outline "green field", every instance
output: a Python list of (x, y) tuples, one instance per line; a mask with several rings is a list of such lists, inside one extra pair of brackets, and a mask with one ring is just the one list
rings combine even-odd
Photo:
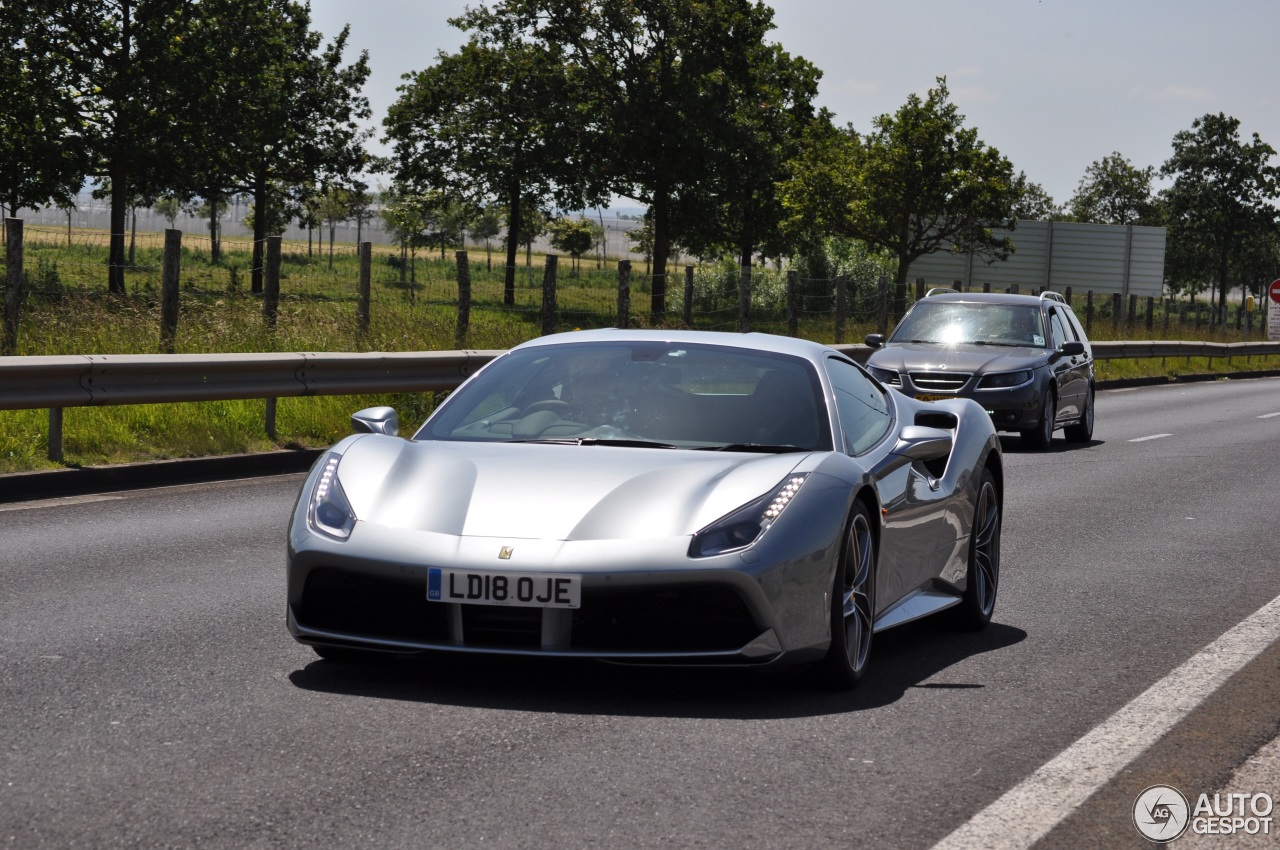
[[(453, 256), (419, 257), (403, 269), (396, 250), (377, 247), (374, 255), (369, 329), (362, 333), (356, 317), (358, 262), (354, 246), (335, 246), (331, 265), (328, 246), (285, 243), (279, 314), (274, 329), (263, 320), (261, 298), (250, 293), (251, 245), (224, 239), (221, 263), (211, 264), (208, 239), (184, 238), (180, 278), (180, 313), (176, 346), (178, 353), (453, 350), (458, 302), (457, 269)], [(329, 444), (349, 431), (349, 414), (360, 407), (387, 403), (399, 409), (404, 429), (416, 427), (432, 409), (435, 400), (429, 393), (280, 399), (275, 440), (266, 437), (264, 400), (65, 409), (63, 425), (64, 465), (96, 465), (159, 458), (188, 457)], [(106, 295), (106, 237), (103, 233), (27, 228), (24, 249), (25, 289), (17, 345), (18, 355), (157, 353), (160, 342), (161, 235), (139, 234), (123, 297)], [(490, 266), (483, 248), (469, 251), (473, 295), (466, 349), (504, 349), (541, 334), (543, 257), (520, 255), (515, 306), (503, 306), (501, 256)], [(556, 331), (615, 325), (618, 299), (616, 264), (584, 259), (576, 271), (568, 258), (559, 259)], [(0, 473), (58, 467), (47, 459), (47, 410), (0, 411)], [(695, 272), (695, 327), (731, 331), (738, 329), (738, 309), (730, 291), (733, 269), (705, 265)], [(1099, 362), (1101, 379), (1232, 372), (1275, 367), (1280, 363), (1179, 359)], [(1240, 334), (1156, 319), (1153, 329), (1113, 327), (1109, 317), (1095, 317), (1092, 336), (1098, 340), (1163, 338), (1239, 341)], [(797, 334), (828, 344), (837, 341), (829, 282), (806, 280)], [(786, 333), (782, 272), (762, 269), (753, 284), (753, 330)], [(844, 342), (854, 342), (875, 331), (873, 296), (853, 294)], [(649, 283), (639, 263), (632, 281), (631, 324), (648, 325)], [(683, 268), (669, 287), (666, 326), (678, 327), (684, 281)]]

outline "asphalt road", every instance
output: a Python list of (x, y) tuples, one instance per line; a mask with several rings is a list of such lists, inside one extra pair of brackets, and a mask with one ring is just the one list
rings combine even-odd
[[(983, 634), (957, 634), (923, 622), (877, 636), (868, 678), (852, 693), (824, 692), (800, 677), (432, 657), (358, 667), (321, 662), (284, 628), (284, 522), (302, 476), (294, 475), (0, 505), (0, 845), (18, 847), (733, 847), (738, 848), (931, 847), (1280, 594), (1280, 534), (1275, 521), (1280, 471), (1280, 380), (1254, 380), (1100, 393), (1094, 443), (1029, 454), (1009, 438), (1002, 585), (994, 623)], [(1039, 847), (1146, 847), (1132, 823), (1133, 800), (1149, 784), (1170, 783), (1192, 795), (1221, 789), (1280, 793), (1272, 774), (1232, 774), (1280, 731), (1280, 649), (1272, 645), (1053, 826)], [(993, 830), (986, 846), (1010, 846)], [(1273, 787), (1231, 787), (1240, 780)]]

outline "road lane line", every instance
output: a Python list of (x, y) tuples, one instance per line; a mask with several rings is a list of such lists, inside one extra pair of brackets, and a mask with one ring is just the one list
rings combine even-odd
[(1165, 433), (1161, 433), (1128, 440), (1128, 442), (1141, 442), (1163, 438), (1172, 436), (1171, 434)]
[(1262, 419), (1267, 419), (1275, 417), (1280, 416), (1280, 412), (1274, 412), (1272, 413), (1266, 414), (1258, 416), (1257, 418)]
[(1241, 668), (1280, 638), (1280, 596), (1276, 598), (1236, 625), (981, 811), (934, 846), (934, 850), (1024, 850), (1049, 833), (1125, 767), (1156, 742)]
[(90, 495), (71, 496), (8, 504), (0, 504), (0, 512), (28, 510), (50, 507), (87, 504), (96, 502), (120, 500), (126, 497), (119, 495), (112, 495), (94, 494)]

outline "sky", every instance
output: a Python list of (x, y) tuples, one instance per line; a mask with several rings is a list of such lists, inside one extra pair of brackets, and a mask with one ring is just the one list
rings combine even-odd
[[(1170, 157), (1172, 137), (1204, 114), (1221, 112), (1240, 120), (1241, 140), (1248, 142), (1254, 133), (1280, 151), (1280, 1), (1267, 0), (865, 0), (773, 0), (775, 28), (767, 38), (823, 71), (817, 103), (833, 111), (838, 123), (867, 131), (874, 116), (897, 111), (911, 93), (923, 94), (945, 76), (953, 102), (985, 143), (996, 148), (1060, 204), (1069, 201), (1089, 165), (1117, 151), (1138, 168), (1159, 167)], [(360, 49), (369, 51), (371, 74), (366, 90), (378, 125), (396, 96), (403, 74), (428, 68), (440, 50), (455, 52), (467, 36), (447, 22), (468, 7), (466, 0), (311, 0), (313, 28), (331, 37), (350, 24), (349, 62)], [(387, 148), (375, 141), (370, 147), (383, 154)]]

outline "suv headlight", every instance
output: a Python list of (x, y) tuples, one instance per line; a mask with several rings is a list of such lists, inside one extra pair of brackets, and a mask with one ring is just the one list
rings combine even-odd
[(977, 390), (1006, 389), (1017, 387), (1030, 382), (1032, 378), (1032, 372), (1028, 370), (1021, 370), (1013, 372), (995, 373), (983, 376), (979, 382)]
[(338, 540), (347, 540), (354, 526), (355, 517), (336, 474), (341, 458), (339, 454), (329, 453), (323, 460), (320, 474), (317, 478), (310, 498), (307, 515), (309, 525), (312, 530)]
[(900, 386), (900, 377), (897, 371), (886, 369), (879, 367), (868, 366), (867, 369), (873, 376), (883, 384), (890, 386)]
[(747, 547), (756, 541), (763, 533), (784, 511), (807, 478), (807, 474), (791, 475), (772, 491), (714, 522), (694, 535), (689, 550), (690, 557), (707, 557)]

